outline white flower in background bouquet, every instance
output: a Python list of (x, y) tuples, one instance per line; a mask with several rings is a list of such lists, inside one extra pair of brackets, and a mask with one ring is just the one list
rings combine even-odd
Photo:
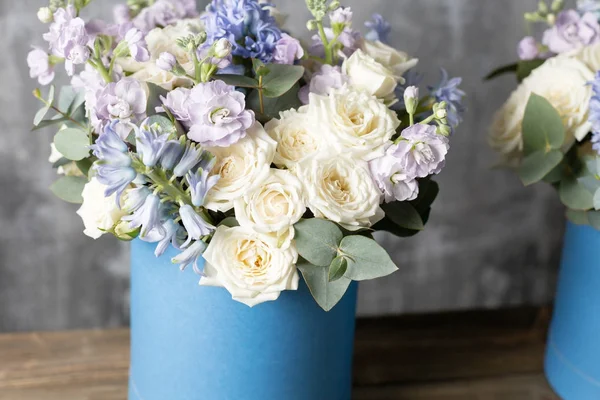
[(383, 230), (407, 237), (422, 231), (439, 188), (431, 178), (442, 170), (449, 147), (449, 137), (460, 122), (463, 109), (459, 78), (449, 79), (444, 70), (441, 82), (419, 98), (419, 75), (411, 71), (418, 61), (386, 44), (391, 28), (378, 14), (366, 25), (371, 29), (366, 36), (354, 29), (352, 11), (328, 0), (307, 0), (307, 5), (314, 18), (307, 25), (315, 33), (309, 47), (281, 29), (282, 16), (273, 5), (253, 0), (213, 0), (204, 13), (197, 12), (194, 0), (135, 0), (116, 7), (114, 21), (83, 20), (80, 14), (90, 0), (52, 1), (37, 14), (50, 27), (44, 37), (48, 49), (36, 48), (27, 56), (32, 76), (42, 85), (49, 85), (62, 67), (73, 80), (56, 97), (52, 86), (45, 98), (37, 88), (34, 94), (45, 104), (35, 117), (35, 129), (61, 124), (54, 139), (52, 162), (64, 175), (52, 187), (53, 192), (68, 202), (83, 203), (79, 211), (90, 237), (111, 233), (121, 239), (156, 243), (157, 258), (172, 246), (180, 252), (172, 261), (183, 269), (191, 265), (200, 276), (200, 284), (227, 288), (233, 298), (250, 306), (277, 299), (282, 291), (297, 289), (301, 272), (318, 304), (328, 311), (340, 300), (352, 280), (359, 281), (387, 275), (398, 269), (387, 254), (372, 238), (372, 231)]
[(577, 9), (564, 9), (564, 2), (560, 0), (550, 2), (541, 1), (537, 11), (524, 15), (528, 23), (539, 23), (546, 26), (541, 41), (531, 36), (525, 37), (518, 45), (519, 62), (498, 69), (490, 74), (490, 78), (509, 72), (515, 72), (520, 84), (497, 114), (491, 128), (489, 143), (502, 157), (503, 163), (516, 169), (524, 184), (529, 185), (542, 181), (552, 184), (559, 192), (561, 200), (568, 208), (567, 217), (576, 224), (589, 224), (600, 230), (600, 1), (594, 0), (579, 1)]

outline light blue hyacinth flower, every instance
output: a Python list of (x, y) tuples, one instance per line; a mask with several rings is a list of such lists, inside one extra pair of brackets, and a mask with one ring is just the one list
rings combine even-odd
[(382, 15), (378, 14), (373, 14), (372, 20), (365, 22), (365, 26), (370, 30), (365, 36), (366, 39), (372, 41), (380, 41), (384, 43), (389, 43), (389, 36), (391, 32), (392, 28), (390, 23), (386, 21)]
[(169, 137), (169, 133), (163, 133), (160, 127), (148, 124), (148, 118), (141, 125), (139, 129), (136, 129), (136, 147), (137, 153), (144, 164), (148, 167), (155, 167), (162, 155)]
[(156, 229), (157, 232), (164, 235), (165, 231), (161, 221), (163, 208), (160, 199), (157, 195), (152, 193), (147, 196), (142, 206), (130, 215), (122, 218), (125, 221), (130, 221), (130, 229), (135, 229), (140, 228), (140, 236), (147, 236), (151, 231)]
[(192, 264), (195, 273), (201, 275), (203, 274), (198, 265), (198, 261), (203, 254), (207, 247), (206, 243), (202, 241), (195, 241), (181, 253), (177, 256), (172, 259), (172, 263), (179, 264), (181, 270), (183, 270)]

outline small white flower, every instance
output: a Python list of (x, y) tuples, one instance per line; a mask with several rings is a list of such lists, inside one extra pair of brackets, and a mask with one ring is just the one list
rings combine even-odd
[(309, 118), (316, 118), (316, 126), (326, 132), (324, 136), (328, 139), (330, 146), (340, 153), (349, 152), (358, 158), (368, 161), (383, 155), (384, 148), (396, 131), (400, 124), (396, 114), (383, 103), (371, 95), (345, 87), (334, 91), (328, 96), (310, 95)]
[(299, 166), (296, 174), (303, 183), (309, 208), (317, 218), (325, 218), (339, 224), (348, 230), (353, 231), (371, 227), (384, 217), (384, 212), (380, 207), (381, 193), (374, 182), (368, 167), (367, 163), (347, 156), (340, 156), (321, 159), (314, 159)]
[(37, 18), (43, 23), (49, 23), (53, 22), (54, 18), (53, 14), (49, 7), (42, 7), (38, 10), (37, 14)]
[(205, 205), (210, 210), (226, 212), (233, 208), (235, 200), (262, 184), (269, 175), (270, 167), (274, 159), (277, 143), (268, 136), (260, 123), (256, 122), (247, 132), (246, 137), (230, 147), (211, 147), (206, 149), (216, 157), (217, 162), (211, 173), (219, 174), (220, 178), (216, 185), (208, 192)]
[(126, 213), (118, 207), (115, 198), (115, 194), (105, 198), (106, 186), (101, 184), (96, 178), (92, 178), (85, 186), (82, 193), (83, 203), (77, 213), (82, 219), (85, 227), (84, 234), (94, 239), (98, 239), (105, 233), (112, 230), (120, 220)]
[(389, 105), (397, 102), (395, 95), (395, 90), (399, 81), (393, 70), (376, 61), (375, 59), (364, 52), (363, 50), (359, 49), (349, 58), (345, 60), (342, 66), (342, 72), (348, 76), (351, 84), (356, 89), (362, 91), (383, 100)]
[(234, 299), (251, 307), (264, 302), (277, 300), (283, 290), (298, 290), (299, 276), (295, 265), (298, 258), (297, 250), (292, 246), (282, 249), (278, 244), (278, 239), (274, 236), (258, 233), (247, 227), (237, 227), (231, 228), (220, 226), (216, 231), (210, 243), (203, 256), (206, 261), (204, 272), (205, 276), (201, 278), (200, 285), (223, 287), (229, 291)]
[(293, 225), (301, 219), (306, 210), (306, 202), (304, 197), (302, 184), (290, 171), (271, 169), (269, 177), (261, 185), (235, 201), (235, 215), (241, 226), (246, 226), (260, 233), (272, 233), (279, 237), (281, 247), (288, 247), (294, 235)]
[(223, 38), (214, 43), (214, 51), (215, 57), (220, 58), (225, 58), (229, 56), (231, 54), (233, 47), (230, 41), (224, 38)]
[(404, 84), (405, 80), (402, 77), (407, 71), (415, 67), (418, 63), (418, 59), (412, 58), (406, 53), (398, 50), (379, 41), (372, 41), (364, 40), (362, 50), (376, 61), (392, 71), (400, 83)]

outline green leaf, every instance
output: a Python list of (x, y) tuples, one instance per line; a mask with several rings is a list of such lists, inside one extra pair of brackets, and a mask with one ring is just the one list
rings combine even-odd
[(240, 226), (239, 223), (235, 217), (227, 217), (218, 225), (221, 226), (225, 226), (231, 228)]
[(536, 69), (542, 65), (546, 60), (536, 59), (534, 60), (524, 60), (519, 62), (517, 68), (516, 75), (517, 73), (517, 78), (519, 82), (523, 81), (526, 78)]
[(294, 84), (294, 87), (282, 96), (275, 98), (263, 98), (264, 114), (261, 114), (258, 93), (256, 90), (252, 91), (247, 98), (247, 106), (254, 111), (258, 120), (261, 122), (265, 123), (275, 118), (279, 118), (282, 111), (299, 108), (302, 104), (298, 97), (299, 86)]
[(55, 169), (68, 164), (72, 162), (72, 161), (66, 158), (62, 157), (59, 160), (52, 164), (52, 168), (56, 168)]
[(424, 229), (424, 225), (421, 216), (414, 206), (409, 202), (394, 202), (381, 205), (383, 210), (384, 210), (387, 217), (393, 222), (400, 227), (412, 230), (416, 230), (419, 231)]
[(338, 247), (343, 238), (343, 234), (339, 227), (334, 223), (323, 219), (315, 218), (302, 220), (295, 225), (295, 238), (296, 246), (300, 255), (309, 262), (315, 265), (323, 267), (328, 267), (336, 256)]
[(579, 183), (592, 193), (596, 193), (600, 187), (600, 180), (599, 180), (594, 176), (584, 176), (578, 179)]
[(93, 164), (93, 160), (90, 158), (85, 158), (79, 161), (76, 161), (76, 165), (84, 176), (88, 176), (91, 168)]
[(263, 76), (267, 75), (270, 71), (270, 68), (266, 66), (263, 62), (257, 59), (252, 59), (253, 70), (255, 73), (257, 77)]
[[(583, 223), (578, 224), (580, 225), (585, 225), (589, 224), (590, 225), (594, 228), (598, 230), (600, 230), (600, 211), (592, 211), (585, 213), (587, 217), (587, 222)], [(576, 223), (575, 221), (572, 222)]]
[(161, 87), (157, 85), (151, 83), (147, 83), (149, 91), (149, 94), (147, 103), (147, 107), (146, 111), (147, 115), (152, 115), (156, 114), (156, 108), (162, 106), (163, 104), (160, 98), (162, 96), (166, 97), (168, 91)]
[(50, 108), (49, 104), (48, 106), (45, 106), (39, 110), (38, 111), (34, 116), (33, 125), (37, 127), (38, 126), (42, 123)]
[(342, 278), (347, 270), (348, 264), (347, 259), (343, 256), (337, 256), (331, 263), (329, 267), (328, 276), (329, 282), (333, 282), (338, 280)]
[(562, 162), (551, 171), (543, 178), (543, 181), (550, 184), (554, 184), (559, 182), (562, 180), (564, 172), (564, 166)]
[(328, 268), (316, 266), (309, 263), (302, 259), (297, 265), (312, 295), (321, 308), (328, 312), (333, 309), (336, 304), (342, 299), (348, 288), (351, 283), (350, 279), (343, 277), (333, 282), (329, 282)]
[(555, 167), (559, 165), (563, 159), (563, 154), (557, 150), (553, 150), (548, 153), (544, 151), (539, 151), (526, 156), (518, 170), (518, 173), (524, 185), (528, 186), (539, 182), (551, 172), (553, 171)]
[(423, 217), (425, 212), (429, 210), (439, 194), (440, 189), (438, 183), (431, 179), (423, 179), (419, 181), (419, 194), (416, 200), (412, 201), (411, 203), (420, 214), (422, 218), (424, 223), (427, 221)]
[(64, 157), (74, 161), (78, 161), (88, 157), (90, 152), (89, 147), (90, 144), (88, 134), (80, 129), (67, 128), (59, 131), (54, 138), (54, 143), (57, 149)]
[(53, 193), (58, 197), (63, 200), (70, 203), (81, 204), (83, 201), (82, 194), (84, 187), (88, 182), (86, 178), (80, 177), (69, 176), (65, 176), (54, 182), (50, 188)]
[(518, 63), (515, 63), (507, 65), (498, 68), (494, 70), (485, 77), (484, 80), (491, 80), (499, 76), (510, 73), (516, 73), (518, 68)]
[(55, 124), (58, 124), (63, 123), (69, 121), (68, 118), (62, 117), (58, 117), (60, 118), (53, 118), (48, 120), (44, 120), (42, 121), (38, 124), (31, 130), (34, 131), (39, 130)]
[(371, 239), (363, 236), (347, 236), (342, 241), (340, 245), (340, 253), (348, 258), (348, 267), (345, 276), (356, 281), (370, 280), (389, 275), (399, 269), (392, 260), (386, 250), (381, 247), (378, 243)]
[(83, 104), (85, 100), (85, 92), (82, 90), (77, 90), (70, 86), (63, 86), (60, 90), (58, 104), (58, 108), (66, 114), (69, 115)]
[(271, 64), (267, 66), (270, 72), (263, 78), (263, 92), (265, 97), (271, 97), (269, 98), (279, 97), (288, 92), (304, 75), (304, 68), (305, 67), (279, 64)]
[(565, 140), (565, 129), (560, 116), (554, 107), (543, 97), (532, 93), (527, 104), (522, 125), (524, 148), (524, 153), (526, 156), (539, 151), (560, 150)]
[(590, 224), (590, 220), (588, 218), (588, 212), (584, 211), (578, 210), (567, 209), (566, 215), (568, 220), (573, 223), (577, 225), (586, 225)]
[(586, 189), (583, 185), (581, 185), (575, 177), (568, 177), (560, 182), (559, 192), (561, 201), (569, 208), (575, 210), (588, 210), (593, 208), (593, 196), (591, 192)]
[(230, 85), (238, 87), (249, 88), (254, 88), (258, 87), (258, 81), (252, 78), (241, 75), (225, 74), (217, 75), (216, 74), (215, 79), (221, 80)]
[(54, 102), (55, 96), (55, 86), (53, 85), (51, 85), (49, 89), (48, 98), (47, 97), (47, 102), (50, 106)]
[(177, 130), (175, 126), (172, 121), (168, 118), (162, 115), (153, 115), (147, 119), (147, 124), (150, 126), (157, 124), (161, 128), (163, 133), (175, 133)]

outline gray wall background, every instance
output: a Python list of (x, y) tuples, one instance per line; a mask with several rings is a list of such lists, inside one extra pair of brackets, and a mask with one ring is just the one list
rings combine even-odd
[[(359, 309), (360, 315), (373, 315), (546, 303), (552, 299), (563, 230), (563, 211), (552, 189), (543, 185), (525, 189), (511, 172), (490, 169), (496, 157), (486, 146), (487, 127), (494, 113), (516, 85), (509, 76), (487, 84), (480, 79), (494, 67), (514, 60), (516, 43), (524, 33), (522, 14), (535, 8), (537, 0), (370, 0), (345, 0), (345, 4), (353, 7), (357, 24), (368, 18), (372, 12), (380, 12), (394, 25), (393, 45), (421, 58), (420, 68), (432, 84), (438, 80), (438, 66), (444, 66), (451, 74), (464, 77), (464, 88), (468, 94), (469, 111), (460, 130), (453, 138), (453, 147), (447, 166), (439, 180), (442, 189), (429, 224), (424, 232), (415, 238), (400, 240), (383, 235), (378, 237), (390, 251), (401, 270), (391, 277), (361, 284)], [(47, 188), (56, 177), (47, 162), (52, 131), (29, 132), (33, 115), (39, 106), (30, 94), (35, 85), (29, 78), (25, 59), (31, 43), (42, 45), (41, 34), (46, 30), (34, 16), (43, 0), (0, 0), (0, 193), (0, 332), (124, 326), (128, 323), (128, 247), (108, 236), (95, 242), (82, 235), (83, 226), (75, 212), (77, 208), (53, 197)], [(294, 32), (308, 36), (304, 26), (308, 16), (302, 0), (274, 0), (291, 16), (287, 26)], [(116, 0), (96, 0), (87, 15), (107, 16)]]

